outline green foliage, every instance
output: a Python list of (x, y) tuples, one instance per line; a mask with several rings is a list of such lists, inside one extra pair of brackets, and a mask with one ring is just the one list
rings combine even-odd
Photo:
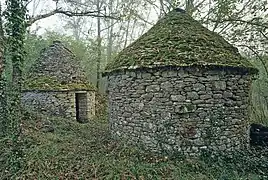
[[(3, 73), (1, 74), (0, 75), (0, 139), (5, 136), (7, 127), (7, 117), (8, 113), (7, 104), (7, 100), (6, 91), (7, 93), (6, 85), (7, 83), (6, 78), (4, 73)], [(4, 65), (4, 62), (3, 63)]]
[(27, 34), (26, 38), (25, 39), (25, 49), (27, 56), (26, 54), (25, 61), (23, 71), (24, 75), (28, 72), (29, 72), (31, 68), (35, 61), (39, 58), (41, 50), (50, 45), (48, 41), (39, 36), (38, 36), (31, 34)]
[(6, 84), (7, 84), (5, 72), (6, 62), (4, 56), (4, 43), (2, 37), (0, 40), (0, 140), (6, 133), (6, 121), (8, 113), (7, 112), (7, 107), (6, 86), (7, 88)]

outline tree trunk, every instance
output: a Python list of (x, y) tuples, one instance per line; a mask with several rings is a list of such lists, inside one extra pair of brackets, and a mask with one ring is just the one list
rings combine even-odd
[(194, 5), (193, 1), (195, 0), (185, 0), (185, 5), (186, 3), (185, 9), (187, 13), (191, 16), (193, 15), (194, 9)]
[(123, 49), (124, 48), (128, 47), (127, 46), (128, 38), (129, 34), (130, 22), (132, 20), (129, 19), (127, 23), (127, 29), (126, 27), (125, 37)]
[[(107, 60), (106, 64), (110, 61), (112, 57), (113, 45), (113, 36), (114, 20), (112, 19), (109, 20), (110, 24), (109, 22), (108, 36), (108, 40), (107, 55)], [(115, 0), (110, 0), (109, 3), (109, 12), (111, 13), (113, 10), (113, 1)]]
[[(97, 19), (97, 52), (98, 50), (97, 57), (97, 76), (96, 81), (97, 79), (96, 86), (97, 90), (99, 90), (101, 74), (100, 73), (101, 57), (102, 53), (101, 52), (101, 20), (99, 16)], [(97, 0), (97, 7), (98, 15), (100, 15), (100, 0)]]

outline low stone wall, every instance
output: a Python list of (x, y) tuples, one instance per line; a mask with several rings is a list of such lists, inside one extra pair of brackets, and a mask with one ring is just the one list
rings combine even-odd
[[(36, 111), (49, 116), (57, 116), (71, 119), (76, 120), (76, 116), (75, 91), (25, 91), (22, 95), (22, 103), (25, 107)], [(87, 103), (88, 101), (87, 107), (88, 119), (92, 119), (95, 115), (95, 92), (86, 92), (87, 94)]]
[(190, 156), (199, 154), (203, 150), (219, 151), (223, 152), (240, 150), (246, 148), (249, 143), (248, 118), (249, 90), (251, 82), (251, 76), (234, 69), (229, 70), (217, 69), (182, 68), (167, 68), (165, 69), (147, 69), (141, 70), (109, 73), (108, 80), (109, 118), (112, 134), (114, 137), (127, 139), (132, 143), (142, 145), (150, 151), (157, 152), (181, 153)]

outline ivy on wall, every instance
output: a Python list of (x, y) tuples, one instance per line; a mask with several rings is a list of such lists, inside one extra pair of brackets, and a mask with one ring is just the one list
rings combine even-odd
[(1, 38), (0, 41), (0, 137), (3, 137), (5, 133), (5, 124), (7, 112), (6, 99), (6, 80), (4, 72), (5, 65), (4, 52), (4, 42), (2, 37), (0, 37)]
[[(22, 157), (23, 157), (21, 145), (22, 140), (21, 133), (21, 117), (22, 119), (20, 102), (21, 97), (22, 75), (22, 69), (25, 56), (24, 46), (24, 42), (26, 30), (26, 18), (27, 10), (25, 6), (27, 0), (6, 0), (6, 4), (7, 8), (4, 13), (6, 21), (5, 26), (6, 43), (4, 56), (5, 62), (11, 62), (11, 78), (9, 84), (3, 84), (1, 91), (7, 94), (6, 104), (6, 109), (2, 109), (5, 117), (5, 119), (3, 119), (2, 126), (5, 130), (3, 134), (4, 138), (10, 146), (10, 152), (8, 155), (8, 166), (5, 170), (10, 174), (16, 174), (20, 170), (22, 163)], [(5, 94), (3, 96), (5, 99)]]

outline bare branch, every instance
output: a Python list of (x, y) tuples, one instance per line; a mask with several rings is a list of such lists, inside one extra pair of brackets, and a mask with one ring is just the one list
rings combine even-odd
[(34, 0), (30, 0), (25, 2), (24, 7), (26, 7)]
[(254, 50), (255, 49), (247, 45), (239, 45), (237, 46), (244, 47), (245, 47), (252, 51), (255, 55), (260, 61), (261, 62), (267, 76), (268, 76), (268, 70), (266, 66), (266, 64), (264, 60), (259, 54), (258, 52)]
[(106, 30), (110, 28), (119, 22), (117, 21), (115, 22), (114, 22), (110, 25), (105, 28), (101, 29), (101, 32)]
[(232, 18), (228, 19), (217, 20), (209, 19), (213, 22), (219, 23), (230, 22), (238, 22), (247, 24), (261, 27), (266, 28), (268, 29), (268, 24), (266, 23), (262, 23), (254, 22), (255, 19), (250, 20), (248, 21), (240, 19), (230, 19)]
[(74, 12), (66, 10), (58, 9), (56, 9), (48, 13), (35, 16), (36, 17), (32, 17), (28, 20), (27, 24), (28, 28), (30, 26), (37, 21), (41, 20), (42, 19), (47, 18), (54, 15), (58, 14), (62, 14), (70, 17), (79, 16), (97, 17), (104, 18), (115, 19), (117, 20), (121, 19), (119, 17), (115, 17), (98, 13), (98, 11), (94, 11)]
[(263, 36), (264, 38), (268, 40), (268, 35), (261, 31), (260, 32)]
[(142, 17), (142, 16), (137, 13), (134, 13), (134, 16), (139, 19), (148, 24), (152, 26), (153, 25), (155, 24), (152, 22), (150, 22)]

